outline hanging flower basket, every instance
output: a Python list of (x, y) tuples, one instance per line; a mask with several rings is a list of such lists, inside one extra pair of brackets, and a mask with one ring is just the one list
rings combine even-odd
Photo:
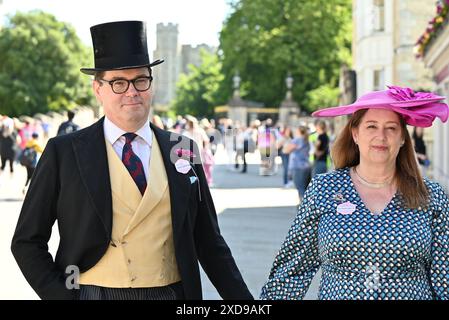
[(442, 0), (438, 2), (436, 15), (433, 19), (429, 21), (428, 25), (424, 33), (420, 37), (416, 43), (415, 48), (414, 47), (416, 57), (420, 58), (424, 56), (431, 44), (438, 36), (444, 28), (448, 23), (449, 19), (449, 0)]

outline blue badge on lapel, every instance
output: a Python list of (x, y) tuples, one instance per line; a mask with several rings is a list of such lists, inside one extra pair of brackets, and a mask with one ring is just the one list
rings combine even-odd
[(191, 176), (190, 179), (190, 183), (192, 184), (196, 182), (197, 181), (197, 177), (195, 176)]

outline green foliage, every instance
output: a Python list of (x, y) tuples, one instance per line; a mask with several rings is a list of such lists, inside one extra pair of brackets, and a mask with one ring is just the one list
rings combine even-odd
[(339, 88), (331, 86), (332, 85), (325, 84), (316, 89), (312, 90), (307, 93), (307, 98), (309, 103), (308, 105), (311, 110), (315, 110), (328, 107), (336, 106), (338, 105), (340, 92)]
[[(339, 76), (339, 69), (342, 63), (350, 64), (351, 33), (351, 0), (241, 0), (233, 3), (233, 12), (226, 21), (220, 35), (220, 50), (225, 78), (224, 84), (232, 83), (232, 78), (237, 70), (242, 78), (242, 85), (247, 91), (245, 99), (263, 102), (268, 106), (278, 106), (285, 96), (286, 88), (285, 79), (289, 71), (294, 78), (293, 97), (304, 107), (311, 110), (309, 98), (316, 96), (306, 93), (322, 86), (335, 84)], [(221, 88), (231, 97), (232, 86), (226, 85)]]
[(173, 105), (175, 111), (179, 114), (183, 115), (188, 114), (201, 117), (209, 117), (213, 116), (215, 106), (225, 103), (229, 98), (221, 94), (220, 89), (220, 84), (224, 78), (221, 72), (221, 65), (216, 54), (210, 54), (203, 50), (201, 56), (202, 64), (198, 67), (191, 65), (189, 67), (190, 71), (188, 75), (181, 74), (177, 84), (176, 99)]
[(13, 116), (25, 114), (32, 115), (36, 113), (44, 113), (50, 110), (56, 111), (72, 108), (77, 105), (87, 105), (93, 102), (90, 79), (79, 71), (80, 67), (91, 65), (92, 57), (89, 49), (83, 45), (72, 27), (66, 23), (57, 21), (54, 16), (40, 11), (33, 11), (28, 13), (16, 13), (0, 31), (0, 112)]

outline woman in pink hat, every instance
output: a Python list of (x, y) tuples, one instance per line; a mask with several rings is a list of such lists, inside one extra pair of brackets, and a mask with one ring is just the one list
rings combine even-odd
[(441, 102), (444, 98), (430, 93), (414, 92), (410, 88), (389, 87), (389, 90), (372, 92), (361, 97), (354, 104), (320, 110), (312, 115), (320, 117), (328, 117), (353, 114), (333, 146), (331, 153), (336, 171), (316, 176), (309, 186), (294, 222), (275, 260), (267, 282), (262, 290), (261, 299), (302, 299), (307, 291), (312, 279), (319, 268), (323, 270), (318, 299), (420, 299), (449, 299), (449, 199), (440, 185), (421, 176), (411, 140), (406, 125), (429, 127), (437, 116), (444, 122), (448, 119), (448, 106)]

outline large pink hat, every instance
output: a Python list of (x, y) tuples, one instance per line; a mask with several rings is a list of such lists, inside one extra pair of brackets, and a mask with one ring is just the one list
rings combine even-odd
[(332, 117), (351, 114), (359, 110), (366, 109), (387, 109), (399, 113), (409, 125), (420, 127), (430, 127), (437, 116), (442, 122), (446, 122), (449, 115), (449, 108), (447, 104), (442, 101), (445, 97), (426, 92), (415, 92), (409, 88), (404, 88), (396, 86), (388, 86), (388, 90), (370, 92), (362, 96), (358, 99), (353, 104), (323, 109), (315, 111), (311, 116), (320, 117)]

